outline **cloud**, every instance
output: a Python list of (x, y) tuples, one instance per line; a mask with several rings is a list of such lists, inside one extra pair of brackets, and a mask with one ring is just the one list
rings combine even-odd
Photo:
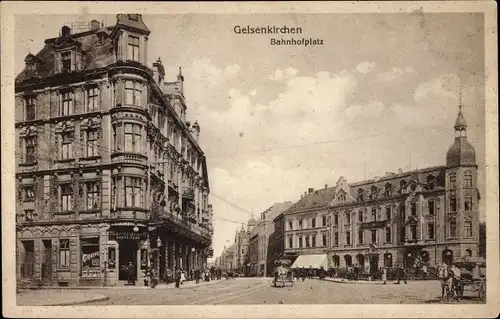
[(356, 69), (359, 73), (366, 74), (372, 71), (375, 67), (375, 62), (366, 61), (361, 63), (356, 66)]
[(457, 98), (457, 94), (458, 90), (459, 80), (457, 76), (453, 74), (445, 74), (437, 77), (429, 81), (422, 83), (416, 88), (414, 92), (413, 97), (416, 102), (419, 102), (434, 98), (435, 96), (442, 97), (453, 98)]
[(277, 82), (279, 82), (286, 79), (287, 80), (291, 79), (291, 78), (295, 77), (298, 72), (298, 70), (291, 67), (289, 67), (283, 70), (279, 69), (278, 69), (268, 78), (271, 80)]
[(390, 82), (395, 80), (401, 77), (402, 76), (407, 75), (416, 74), (416, 72), (413, 67), (409, 66), (404, 67), (406, 68), (391, 67), (388, 71), (381, 73), (377, 74), (377, 77), (380, 81), (385, 82)]

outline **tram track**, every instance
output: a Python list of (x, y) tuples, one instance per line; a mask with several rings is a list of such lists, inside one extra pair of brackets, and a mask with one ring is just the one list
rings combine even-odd
[(250, 295), (263, 290), (265, 287), (269, 286), (269, 282), (265, 282), (260, 284), (256, 286), (246, 287), (245, 288), (232, 291), (219, 295), (213, 296), (199, 300), (196, 300), (188, 304), (191, 305), (204, 304), (219, 304), (223, 302)]

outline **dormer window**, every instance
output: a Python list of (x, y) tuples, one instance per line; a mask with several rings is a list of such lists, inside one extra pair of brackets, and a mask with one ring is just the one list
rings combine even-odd
[(71, 52), (65, 52), (61, 53), (61, 72), (70, 72), (71, 70), (72, 59), (71, 58)]
[(130, 60), (135, 61), (139, 61), (139, 37), (129, 35), (128, 38), (128, 50), (127, 59)]

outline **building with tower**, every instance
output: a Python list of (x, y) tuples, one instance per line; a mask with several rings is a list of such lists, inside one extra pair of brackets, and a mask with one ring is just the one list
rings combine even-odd
[[(312, 190), (283, 214), (285, 230), (283, 237), (285, 254), (297, 263), (309, 264), (317, 262), (319, 266), (327, 256), (328, 267), (344, 267), (358, 265), (366, 272), (374, 272), (383, 266), (393, 267), (402, 264), (406, 267), (413, 267), (423, 262), (434, 265), (444, 262), (449, 264), (459, 259), (478, 256), (479, 226), (479, 203), (480, 197), (477, 185), (477, 167), (474, 147), (467, 141), (467, 125), (460, 105), (455, 125), (455, 140), (447, 152), (445, 165), (404, 172), (400, 170), (396, 173), (388, 172), (385, 176), (351, 184), (342, 176), (334, 187), (318, 191)], [(328, 237), (321, 241), (320, 232)]]
[(212, 207), (208, 204), (209, 184), (205, 155), (199, 143), (200, 125), (188, 121), (183, 85), (184, 78), (180, 69), (175, 82), (167, 82), (161, 58), (149, 66), (147, 56), (150, 31), (139, 14), (118, 14), (115, 26), (106, 26), (93, 19), (88, 30), (76, 33), (64, 25), (58, 37), (47, 39), (39, 52), (26, 57), (24, 70), (15, 78), (15, 99), (16, 171), (17, 205), (16, 209), (17, 259), (18, 283), (45, 285), (111, 285), (123, 283), (127, 278), (126, 266), (131, 262), (135, 267), (135, 279), (144, 279), (146, 267), (155, 267), (161, 277), (167, 268), (181, 267), (188, 271), (205, 265), (212, 252)]

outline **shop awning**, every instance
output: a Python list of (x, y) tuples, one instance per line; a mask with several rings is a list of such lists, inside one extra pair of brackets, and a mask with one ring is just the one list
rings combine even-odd
[(326, 254), (316, 254), (314, 255), (299, 255), (298, 257), (293, 264), (291, 268), (313, 268), (318, 269), (322, 266), (325, 270), (328, 266), (327, 262), (328, 262)]

